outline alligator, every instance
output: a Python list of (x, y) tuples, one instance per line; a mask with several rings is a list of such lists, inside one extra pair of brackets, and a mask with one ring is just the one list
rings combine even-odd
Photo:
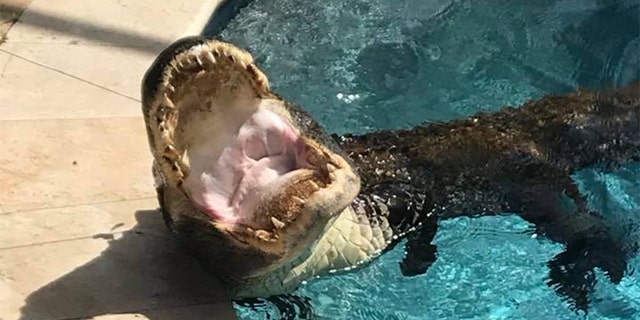
[(587, 310), (595, 282), (595, 269), (601, 269), (613, 283), (619, 283), (626, 273), (628, 261), (638, 251), (637, 239), (630, 239), (607, 217), (591, 209), (570, 175), (585, 168), (611, 169), (622, 164), (640, 160), (640, 82), (598, 92), (578, 89), (565, 95), (550, 95), (516, 106), (446, 122), (426, 123), (407, 129), (343, 135), (329, 134), (306, 111), (269, 90), (269, 81), (248, 52), (224, 41), (197, 36), (180, 39), (161, 52), (145, 74), (142, 84), (142, 109), (154, 162), (152, 168), (160, 209), (167, 226), (204, 267), (223, 282), (234, 299), (264, 297), (290, 293), (306, 281), (336, 271), (357, 269), (388, 250), (405, 238), (405, 254), (398, 267), (404, 276), (423, 275), (438, 257), (433, 241), (439, 221), (453, 217), (516, 214), (534, 226), (532, 232), (564, 245), (564, 250), (548, 262), (548, 284), (576, 310)]

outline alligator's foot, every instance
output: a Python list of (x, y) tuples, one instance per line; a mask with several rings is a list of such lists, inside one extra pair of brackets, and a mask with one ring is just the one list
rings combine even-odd
[(610, 238), (610, 234), (594, 232), (567, 244), (565, 250), (554, 257), (548, 264), (550, 270), (547, 284), (555, 290), (559, 295), (567, 300), (574, 309), (588, 313), (588, 308), (590, 304), (590, 298), (596, 283), (595, 269), (597, 268), (603, 271), (612, 283), (617, 284), (621, 281), (626, 271), (629, 248), (623, 248), (621, 242)]

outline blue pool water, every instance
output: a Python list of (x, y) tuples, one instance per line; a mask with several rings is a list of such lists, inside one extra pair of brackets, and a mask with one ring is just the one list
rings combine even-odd
[[(343, 133), (407, 127), (427, 121), (438, 121), (464, 117), (481, 110), (495, 110), (505, 105), (516, 105), (545, 94), (568, 92), (579, 86), (593, 88), (622, 84), (640, 78), (640, 0), (470, 0), (466, 1), (444, 0), (254, 0), (228, 24), (220, 36), (249, 50), (270, 78), (274, 91), (303, 106), (331, 132)], [(462, 218), (442, 222), (436, 240), (439, 250), (438, 260), (424, 276), (402, 278), (397, 263), (402, 255), (401, 245), (358, 271), (313, 280), (296, 292), (297, 300), (310, 305), (316, 319), (579, 319), (545, 283), (547, 272), (546, 262), (562, 250), (561, 245), (529, 236), (527, 232), (531, 226), (516, 216), (508, 217)], [(631, 163), (611, 173), (585, 169), (574, 176), (593, 208), (625, 225), (640, 226), (640, 163)], [(640, 319), (640, 259), (636, 256), (623, 283), (614, 286), (600, 274), (588, 319)], [(235, 305), (241, 319), (276, 319), (299, 312), (265, 303), (252, 307)], [(640, 238), (638, 227), (630, 237)]]

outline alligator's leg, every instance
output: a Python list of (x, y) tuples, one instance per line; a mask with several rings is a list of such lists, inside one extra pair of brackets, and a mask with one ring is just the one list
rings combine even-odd
[(617, 235), (603, 216), (588, 209), (584, 198), (580, 193), (574, 181), (562, 171), (552, 168), (538, 168), (537, 172), (545, 172), (545, 179), (533, 178), (514, 185), (512, 191), (507, 197), (507, 211), (518, 213), (522, 218), (534, 224), (538, 233), (565, 245), (565, 250), (548, 262), (550, 271), (547, 283), (561, 296), (570, 301), (575, 308), (586, 312), (589, 304), (589, 296), (595, 285), (594, 268), (599, 268), (604, 271), (613, 283), (619, 283), (627, 269), (627, 261), (633, 249), (625, 244), (622, 235)]
[[(405, 246), (405, 256), (399, 264), (403, 276), (413, 276), (423, 274), (435, 262), (437, 249), (432, 242), (437, 231), (437, 218), (435, 213), (426, 211), (430, 207), (424, 206), (428, 200), (423, 189), (420, 185), (402, 181), (382, 181), (366, 189), (364, 193), (370, 195), (361, 199), (370, 204), (369, 208), (378, 208), (378, 210), (364, 210), (369, 218), (386, 219), (393, 235), (398, 239), (406, 234), (407, 242)], [(392, 244), (388, 249), (393, 248)]]
[(436, 261), (437, 247), (432, 243), (437, 231), (437, 220), (435, 215), (430, 215), (426, 221), (422, 223), (420, 227), (415, 231), (407, 236), (407, 242), (405, 246), (405, 255), (402, 261), (399, 263), (401, 271), (404, 276), (414, 276), (424, 274), (432, 264)]

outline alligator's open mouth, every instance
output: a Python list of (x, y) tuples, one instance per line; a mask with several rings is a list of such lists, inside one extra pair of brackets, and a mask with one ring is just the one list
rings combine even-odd
[[(262, 212), (264, 216), (255, 215), (260, 200), (271, 191), (291, 189), (289, 195), (299, 207), (303, 205), (310, 195), (331, 183), (330, 173), (338, 169), (330, 157), (314, 147), (303, 138), (296, 129), (274, 112), (259, 109), (248, 118), (230, 137), (213, 137), (198, 148), (194, 148), (189, 156), (191, 167), (190, 173), (185, 180), (183, 186), (192, 199), (213, 219), (223, 222), (234, 223), (242, 222), (251, 225), (268, 218), (276, 228), (283, 226), (281, 212)], [(299, 209), (291, 208), (287, 213), (298, 213)], [(264, 229), (270, 223), (259, 223)]]
[[(314, 244), (324, 230), (349, 204), (359, 191), (359, 180), (349, 164), (337, 151), (330, 148), (318, 137), (307, 131), (298, 114), (294, 117), (289, 105), (269, 91), (267, 79), (255, 65), (249, 54), (233, 46), (217, 41), (191, 38), (180, 41), (165, 50), (147, 73), (143, 86), (143, 109), (160, 187), (180, 190), (183, 198), (177, 197), (165, 199), (165, 206), (173, 208), (171, 214), (186, 216), (208, 222), (209, 228), (215, 228), (242, 248), (250, 247), (276, 256), (280, 264), (294, 258)], [(265, 270), (251, 270), (252, 276)], [(182, 204), (186, 198), (189, 205)]]
[(191, 146), (183, 155), (183, 159), (189, 158), (189, 173), (183, 181), (182, 188), (193, 202), (214, 221), (228, 229), (234, 229), (239, 226), (243, 226), (265, 241), (275, 240), (278, 236), (277, 230), (284, 228), (294, 220), (307, 220), (300, 216), (309, 207), (315, 204), (309, 201), (328, 200), (321, 195), (342, 189), (342, 180), (341, 172), (345, 164), (311, 139), (305, 137), (286, 119), (262, 105), (258, 105), (255, 111), (245, 116), (228, 118), (222, 115), (228, 127)]

